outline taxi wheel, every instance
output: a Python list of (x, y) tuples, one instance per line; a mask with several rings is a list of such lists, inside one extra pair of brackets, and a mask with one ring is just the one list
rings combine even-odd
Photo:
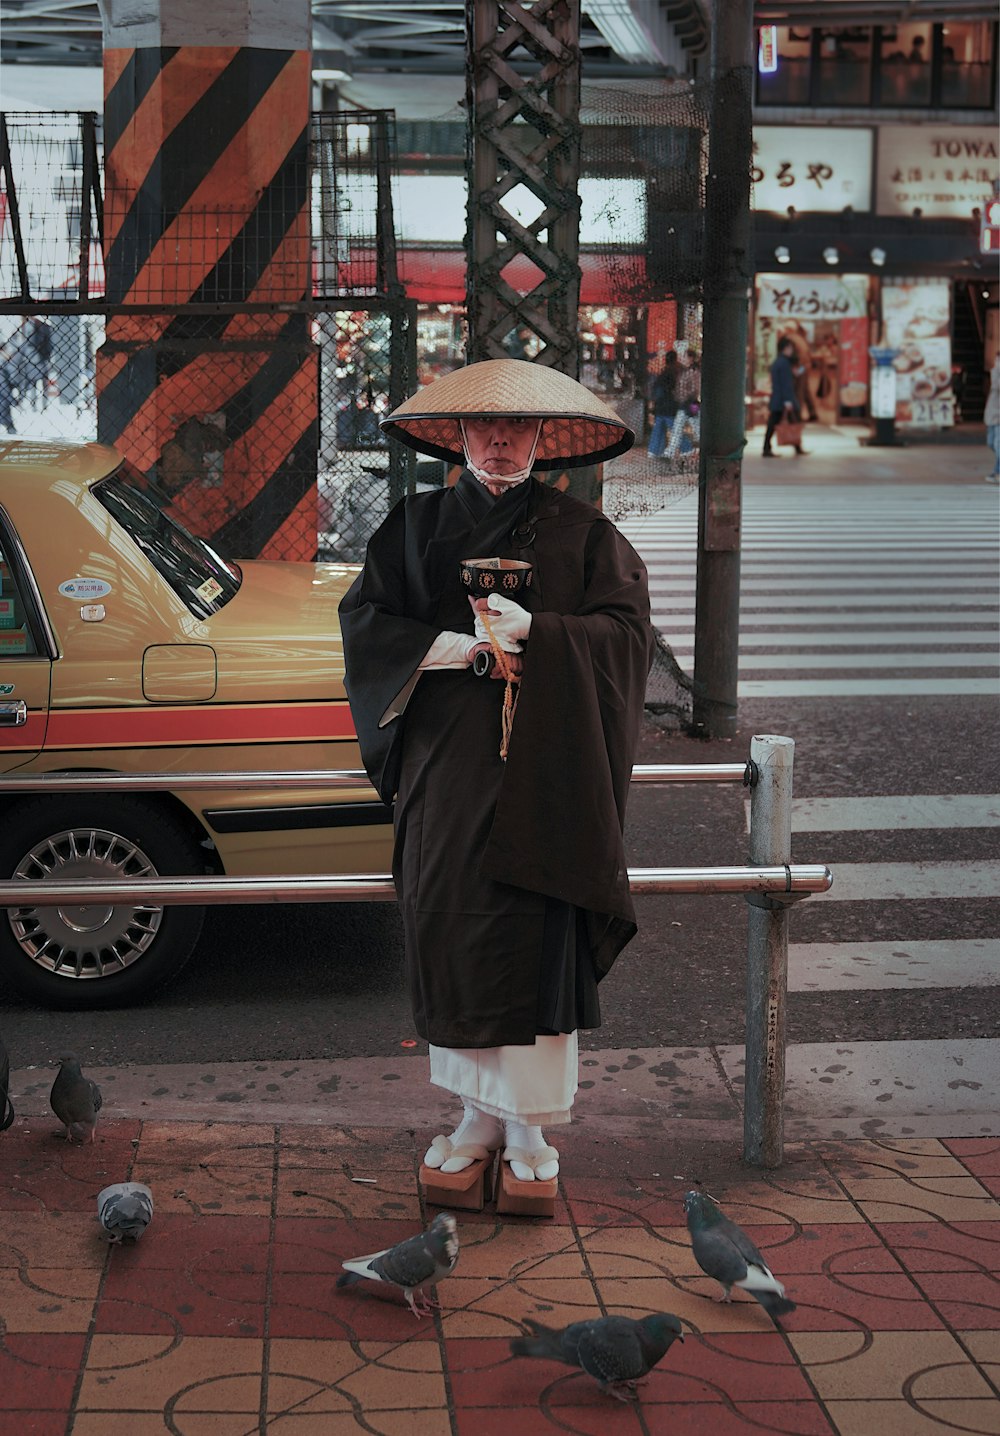
[[(98, 905), (30, 906), (0, 910), (0, 977), (26, 998), (51, 1008), (84, 1009), (119, 1006), (146, 998), (173, 978), (190, 957), (202, 927), (204, 908), (188, 906)], [(201, 874), (206, 859), (197, 842), (168, 810), (141, 799), (123, 798), (105, 799), (83, 796), (27, 802), (5, 816), (0, 844), (0, 871), (6, 879), (52, 880), (103, 879)]]

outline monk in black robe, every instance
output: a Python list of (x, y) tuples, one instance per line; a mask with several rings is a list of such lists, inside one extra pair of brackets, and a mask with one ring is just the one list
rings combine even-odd
[[(468, 465), (455, 486), (408, 497), (395, 507), (369, 543), (364, 570), (340, 605), (348, 690), (366, 769), (383, 799), (395, 805), (394, 877), (403, 915), (407, 971), (416, 1028), (431, 1046), (431, 1080), (461, 1096), (466, 1114), (453, 1135), (436, 1137), (424, 1161), (453, 1172), (499, 1146), (520, 1180), (546, 1179), (558, 1172), (558, 1153), (544, 1141), (542, 1126), (568, 1121), (577, 1082), (577, 1030), (600, 1025), (597, 985), (636, 930), (621, 832), (652, 647), (646, 571), (629, 543), (597, 509), (539, 483), (529, 472), (539, 448), (566, 447), (566, 417), (548, 418), (533, 391), (520, 404), (536, 411), (456, 415)], [(477, 556), (520, 559), (532, 564), (532, 585), (518, 600), (490, 597), (485, 623), (459, 580), (463, 559)], [(514, 367), (516, 380), (534, 390), (539, 369), (517, 361), (495, 361), (458, 372), (467, 384), (474, 371)], [(503, 671), (519, 684), (508, 752), (501, 758), (502, 710), (510, 698)], [(476, 676), (469, 664), (495, 643), (501, 648), (491, 676)], [(542, 370), (542, 383), (579, 385)]]

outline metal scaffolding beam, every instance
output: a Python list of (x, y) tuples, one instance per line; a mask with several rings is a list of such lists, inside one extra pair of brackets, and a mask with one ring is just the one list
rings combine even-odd
[[(505, 356), (504, 339), (517, 326), (527, 325), (543, 341), (537, 360), (577, 378), (577, 313), (579, 294), (580, 44), (580, 0), (537, 0), (531, 5), (491, 0), (467, 0), (468, 220), (467, 224), (469, 361)], [(513, 288), (504, 277), (504, 269), (519, 256), (527, 256), (537, 272), (537, 283), (524, 294)], [(512, 210), (525, 189), (533, 196), (539, 211), (531, 218), (516, 218)], [(527, 56), (538, 72), (527, 76), (514, 70), (512, 60)]]

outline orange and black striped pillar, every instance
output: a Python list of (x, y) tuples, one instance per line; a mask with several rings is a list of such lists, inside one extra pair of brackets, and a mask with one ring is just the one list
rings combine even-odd
[(108, 304), (113, 307), (97, 365), (98, 433), (170, 493), (176, 514), (230, 555), (309, 559), (315, 556), (318, 359), (307, 314), (294, 306), (310, 296), (309, 151), (311, 75), (309, 0), (261, 6), (249, 0), (106, 0), (104, 15), (105, 268)]

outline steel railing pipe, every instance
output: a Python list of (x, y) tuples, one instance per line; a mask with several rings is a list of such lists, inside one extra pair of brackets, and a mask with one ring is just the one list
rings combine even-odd
[[(83, 879), (65, 881), (52, 879), (0, 881), (0, 908), (112, 905), (149, 906), (257, 903), (395, 900), (396, 894), (390, 874), (364, 874), (360, 875), (216, 876), (139, 878), (110, 881)], [(781, 865), (768, 867), (646, 868), (629, 870), (630, 886), (633, 893), (645, 895), (676, 893), (750, 893), (800, 895), (825, 891), (833, 881), (828, 869), (820, 865)]]
[[(371, 789), (367, 773), (363, 770), (336, 770), (266, 771), (250, 772), (157, 772), (153, 773), (49, 772), (0, 776), (0, 794), (57, 792), (63, 794), (86, 792), (158, 792), (194, 789), (208, 791), (243, 791), (262, 788), (342, 790), (352, 788)], [(748, 769), (745, 763), (635, 765), (630, 779), (635, 783), (744, 781)]]

